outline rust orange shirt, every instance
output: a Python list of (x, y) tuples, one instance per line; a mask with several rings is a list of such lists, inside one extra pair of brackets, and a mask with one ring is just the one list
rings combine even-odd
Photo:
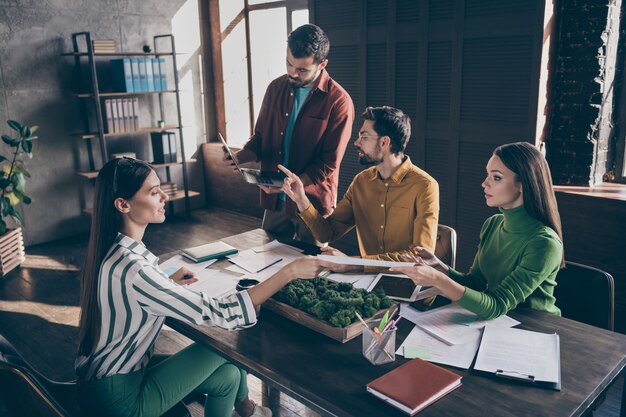
[[(354, 106), (348, 93), (323, 70), (316, 81), (298, 115), (293, 130), (289, 161), (289, 169), (298, 175), (307, 174), (313, 183), (305, 188), (306, 194), (315, 208), (322, 214), (329, 214), (336, 203), (339, 171), (340, 164), (351, 135), (354, 118)], [(283, 162), (282, 145), (284, 135), (294, 99), (294, 92), (286, 74), (271, 82), (265, 94), (253, 135), (244, 147), (256, 155), (263, 171), (277, 171), (277, 165)], [(276, 208), (277, 195), (268, 195), (261, 191), (261, 207), (272, 210)], [(297, 211), (293, 202), (287, 198), (287, 211), (293, 215)]]

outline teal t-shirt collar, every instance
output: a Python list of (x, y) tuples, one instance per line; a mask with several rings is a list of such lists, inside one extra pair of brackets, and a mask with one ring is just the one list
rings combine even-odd
[(506, 231), (513, 232), (525, 232), (532, 228), (542, 225), (540, 221), (530, 216), (527, 212), (523, 204), (518, 207), (511, 209), (499, 209), (504, 217), (504, 227)]

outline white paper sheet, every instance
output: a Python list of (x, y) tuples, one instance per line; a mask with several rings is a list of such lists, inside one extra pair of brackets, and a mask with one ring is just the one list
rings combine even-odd
[(509, 376), (518, 377), (533, 376), (535, 381), (542, 381), (555, 383), (560, 382), (560, 355), (559, 338), (557, 334), (547, 334), (519, 329), (503, 328), (487, 325), (484, 330), (474, 369), (495, 374), (499, 369)]
[(406, 357), (405, 353), (405, 349), (412, 347), (416, 354), (415, 357), (432, 362), (456, 367), (464, 369), (469, 369), (480, 344), (480, 332), (477, 332), (465, 343), (454, 345), (448, 345), (431, 336), (416, 326), (415, 326), (404, 341), (397, 350), (396, 354)]
[(181, 267), (185, 267), (192, 272), (197, 273), (201, 271), (217, 261), (217, 259), (212, 259), (201, 263), (197, 263), (179, 254), (178, 254), (163, 262), (159, 266), (168, 276), (178, 271)]
[(316, 255), (319, 259), (338, 264), (347, 265), (354, 265), (367, 266), (382, 267), (411, 266), (415, 264), (412, 262), (398, 262), (375, 260), (365, 259), (361, 258), (347, 257), (334, 256), (326, 255)]
[(256, 273), (265, 269), (283, 260), (283, 256), (270, 252), (263, 252), (257, 253), (250, 249), (248, 250), (242, 251), (235, 255), (228, 257), (229, 261), (244, 269), (250, 273)]
[(424, 312), (420, 312), (413, 308), (407, 305), (402, 305), (400, 315), (411, 321), (432, 336), (449, 345), (455, 345), (464, 343), (472, 339), (487, 322), (494, 326), (507, 328), (519, 324), (519, 322), (507, 316), (502, 316), (496, 319), (487, 321), (477, 320), (477, 315), (459, 306), (458, 304), (453, 303), (439, 308)]
[(198, 281), (188, 285), (189, 289), (207, 294), (210, 298), (219, 298), (232, 291), (234, 291), (240, 277), (238, 277), (220, 270), (212, 269), (206, 269), (196, 274)]
[(357, 274), (341, 273), (332, 273), (325, 277), (327, 279), (335, 282), (339, 282), (356, 283), (362, 279), (366, 279), (373, 280), (376, 276), (376, 274), (361, 274), (355, 273)]

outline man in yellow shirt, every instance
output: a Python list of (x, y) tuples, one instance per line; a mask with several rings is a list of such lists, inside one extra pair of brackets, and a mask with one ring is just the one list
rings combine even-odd
[[(410, 134), (410, 118), (399, 109), (384, 106), (366, 108), (363, 114), (364, 122), (355, 144), (359, 151), (359, 162), (364, 165), (375, 165), (358, 174), (332, 214), (325, 218), (312, 205), (306, 195), (301, 180), (283, 166), (279, 166), (287, 175), (282, 191), (297, 204), (299, 216), (319, 242), (333, 242), (356, 226), (361, 257), (369, 259), (400, 261), (402, 254), (407, 253), (410, 246), (417, 245), (433, 250), (435, 246), (439, 211), (439, 194), (438, 183), (427, 173), (411, 163), (409, 156), (404, 153)], [(339, 256), (345, 255), (336, 249), (328, 247), (321, 250), (327, 254)], [(357, 266), (337, 265), (341, 272), (363, 268)]]

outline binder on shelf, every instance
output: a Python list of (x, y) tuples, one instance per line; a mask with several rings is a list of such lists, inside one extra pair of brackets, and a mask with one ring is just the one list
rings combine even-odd
[(461, 385), (461, 376), (431, 363), (416, 358), (400, 366), (378, 378), (366, 385), (368, 392), (411, 416), (441, 398)]
[(115, 59), (110, 61), (110, 67), (112, 86), (115, 92), (134, 92), (134, 89), (132, 77), (131, 60), (127, 57), (122, 59)]
[(513, 328), (504, 328), (488, 325), (484, 328), (481, 342), (474, 366), (474, 371), (481, 374), (495, 377), (512, 379), (521, 382), (532, 384), (539, 387), (557, 390), (561, 390), (560, 347), (559, 334), (549, 334)]
[(124, 132), (126, 131), (126, 127), (124, 123), (124, 113), (122, 99), (115, 99), (115, 100), (117, 107), (118, 113), (117, 111), (118, 119), (118, 124), (119, 128), (118, 132)]
[(140, 88), (139, 92), (144, 92), (148, 91), (147, 86), (147, 81), (146, 64), (145, 59), (141, 58), (138, 58), (137, 57)]
[(182, 255), (198, 263), (213, 259), (224, 257), (231, 254), (237, 253), (239, 251), (234, 247), (221, 241), (211, 243), (184, 249), (181, 252)]
[(161, 75), (158, 58), (151, 58), (150, 60), (150, 64), (152, 65), (154, 81), (154, 91), (162, 91), (161, 84)]
[(133, 122), (132, 107), (130, 98), (123, 98), (122, 101), (124, 113), (124, 123), (126, 131), (134, 131)]
[(172, 132), (162, 131), (164, 132), (152, 132), (151, 137), (154, 163), (167, 163), (176, 162), (175, 134)]
[(161, 57), (157, 58), (158, 62), (160, 78), (160, 87), (161, 91), (165, 91), (168, 89), (167, 86), (167, 71), (165, 62), (165, 58)]
[(137, 58), (132, 58), (130, 59), (131, 63), (131, 71), (133, 88), (133, 92), (141, 92), (141, 86), (139, 68), (139, 59)]
[(111, 99), (105, 99), (104, 103), (105, 105), (106, 128), (107, 133), (113, 133), (114, 131), (113, 121), (112, 114), (112, 106)]
[(120, 132), (119, 120), (118, 113), (117, 101), (116, 99), (112, 99), (110, 100), (111, 104), (111, 110), (113, 129), (111, 133), (115, 133)]
[(155, 89), (155, 85), (154, 81), (155, 81), (153, 69), (152, 58), (141, 58), (144, 62), (146, 69), (146, 91), (151, 91), (149, 92), (158, 91)]
[(133, 125), (135, 130), (139, 130), (139, 119), (138, 121), (139, 113), (139, 109), (138, 98), (134, 97), (131, 104), (133, 109)]

